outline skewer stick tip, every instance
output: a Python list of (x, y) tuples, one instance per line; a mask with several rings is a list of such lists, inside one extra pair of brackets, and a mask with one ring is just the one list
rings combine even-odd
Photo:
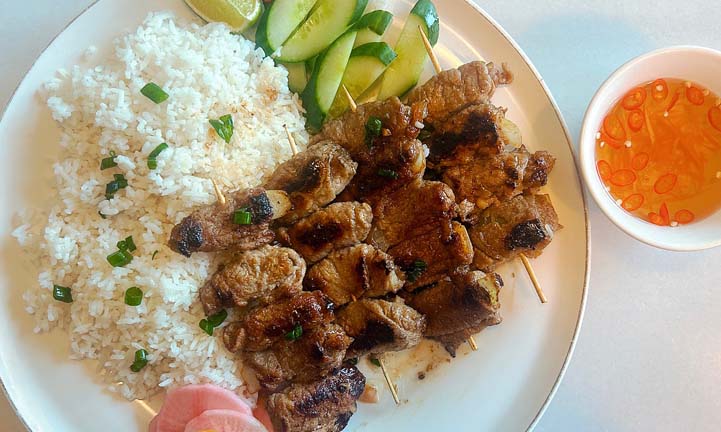
[(548, 301), (542, 289), (530, 262), (527, 257), (521, 253), (520, 258), (527, 272), (536, 291), (540, 301), (544, 304), (548, 302)]
[(293, 136), (288, 127), (284, 124), (283, 126), (286, 132), (291, 149), (292, 152), (294, 156), (298, 154), (298, 151), (296, 142)]
[(351, 94), (347, 88), (343, 83), (341, 87), (348, 101), (350, 108), (352, 112), (356, 112), (357, 110), (357, 104), (353, 98)]
[(477, 351), (478, 349), (478, 347), (473, 336), (470, 336), (467, 340), (468, 343), (473, 351)]
[(382, 359), (378, 359), (381, 369), (388, 386), (390, 390), (395, 403), (398, 405), (400, 404), (400, 400), (397, 391), (393, 382), (388, 373), (385, 365)]
[(423, 28), (419, 24), (418, 28), (427, 52), (430, 58), (436, 73), (437, 74), (441, 73), (442, 69), (439, 62), (437, 57), (434, 52), (433, 48)]
[(219, 203), (223, 206), (225, 206), (227, 201), (225, 197), (220, 188), (216, 182), (215, 179), (211, 179), (212, 184)]

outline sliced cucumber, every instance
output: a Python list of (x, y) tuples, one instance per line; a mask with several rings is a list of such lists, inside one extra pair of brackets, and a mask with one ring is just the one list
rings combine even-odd
[(318, 59), (312, 76), (302, 95), (303, 104), (306, 110), (307, 128), (313, 132), (319, 131), (325, 119), (339, 88), (351, 54), (356, 35), (356, 31), (350, 31), (337, 39)]
[(275, 0), (262, 16), (256, 31), (256, 44), (264, 50), (268, 56), (275, 52), (291, 35), (306, 18), (318, 0)]
[(382, 100), (394, 96), (402, 96), (416, 85), (429, 57), (418, 29), (419, 25), (423, 29), (432, 45), (437, 42), (439, 35), (439, 21), (436, 9), (431, 0), (419, 0), (408, 17), (395, 48), (398, 57), (387, 69), (383, 76), (378, 99)]
[(307, 85), (308, 81), (308, 76), (306, 72), (306, 67), (305, 63), (289, 63), (284, 65), (288, 71), (288, 85), (290, 90), (297, 93), (301, 93)]
[(319, 0), (317, 5), (306, 20), (290, 38), (282, 46), (277, 60), (283, 62), (300, 62), (316, 56), (332, 43), (360, 18), (369, 0), (346, 0), (342, 1), (332, 0)]
[[(361, 94), (371, 86), (376, 80), (396, 58), (396, 54), (386, 42), (373, 42), (353, 48), (349, 61), (342, 79), (341, 84), (346, 86), (354, 100), (357, 100)], [(339, 89), (329, 111), (330, 117), (337, 117), (348, 109), (349, 105), (347, 98), (342, 89)]]
[(393, 20), (393, 14), (383, 10), (375, 10), (365, 15), (356, 23), (355, 27), (358, 31), (355, 44), (356, 47), (362, 45), (373, 42), (379, 42), (387, 29)]

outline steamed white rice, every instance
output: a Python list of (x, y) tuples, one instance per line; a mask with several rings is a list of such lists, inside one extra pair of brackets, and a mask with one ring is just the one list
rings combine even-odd
[[(115, 41), (113, 57), (95, 60), (93, 66), (61, 70), (45, 86), (43, 94), (62, 133), (62, 156), (54, 166), (57, 190), (52, 208), (39, 224), (25, 223), (14, 232), (39, 269), (38, 284), (24, 293), (27, 309), (36, 319), (35, 332), (45, 332), (57, 327), (67, 331), (73, 359), (97, 359), (103, 367), (102, 378), (110, 388), (129, 399), (144, 398), (163, 388), (190, 383), (211, 382), (233, 390), (244, 386), (235, 358), (223, 348), (219, 333), (210, 338), (197, 326), (204, 313), (197, 299), (198, 288), (213, 271), (220, 257), (200, 253), (186, 259), (166, 247), (170, 229), (195, 207), (216, 201), (210, 179), (214, 178), (225, 191), (258, 185), (265, 174), (291, 155), (283, 125), (287, 125), (303, 149), (307, 140), (300, 101), (288, 91), (286, 73), (241, 36), (232, 35), (224, 24), (181, 23), (168, 13), (152, 13), (136, 31)], [(137, 247), (132, 263), (123, 268), (112, 268), (105, 258), (117, 249), (116, 242), (132, 235)], [(207, 121), (232, 113), (236, 129), (229, 145), (217, 136)], [(139, 93), (147, 82), (158, 83), (171, 97), (159, 106)], [(130, 185), (111, 200), (104, 199), (105, 185), (122, 172)], [(124, 305), (124, 292), (133, 285), (141, 288), (145, 294), (141, 307)], [(139, 374), (130, 371), (135, 351), (142, 348), (149, 352), (149, 364)], [(53, 284), (72, 288), (73, 304), (65, 304), (52, 299)], [(147, 169), (148, 154), (164, 141), (171, 147), (159, 155), (157, 170)], [(118, 167), (101, 171), (99, 162), (114, 150)], [(86, 57), (91, 61), (95, 50), (90, 48)]]

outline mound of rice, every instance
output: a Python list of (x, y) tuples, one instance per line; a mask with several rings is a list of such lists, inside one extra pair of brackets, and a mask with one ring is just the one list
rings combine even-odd
[[(23, 224), (14, 233), (39, 268), (38, 285), (25, 292), (27, 311), (36, 317), (36, 333), (58, 328), (67, 330), (73, 359), (97, 359), (103, 367), (102, 377), (109, 387), (129, 399), (144, 398), (163, 388), (190, 383), (210, 382), (233, 390), (243, 386), (238, 364), (223, 346), (217, 330), (211, 338), (197, 325), (204, 316), (196, 295), (199, 287), (213, 271), (220, 257), (198, 253), (189, 259), (170, 251), (166, 244), (171, 228), (197, 206), (215, 202), (211, 177), (225, 190), (255, 186), (279, 163), (291, 156), (283, 125), (287, 125), (303, 149), (307, 141), (301, 103), (287, 88), (287, 74), (241, 36), (233, 35), (224, 24), (181, 23), (168, 13), (152, 13), (135, 32), (115, 41), (113, 57), (100, 60), (95, 67), (61, 70), (44, 88), (48, 105), (62, 133), (62, 158), (53, 166), (57, 187), (54, 206), (40, 224)], [(131, 235), (137, 247), (131, 264), (114, 269), (105, 258), (117, 250), (117, 242)], [(219, 138), (208, 121), (232, 113), (236, 130), (229, 145)], [(142, 95), (139, 90), (148, 82), (158, 83), (171, 97), (158, 105)], [(123, 174), (129, 183), (110, 200), (105, 199), (105, 187), (115, 174)], [(136, 308), (124, 304), (124, 292), (135, 285), (144, 291), (143, 303)], [(52, 299), (53, 284), (72, 288), (73, 304), (65, 304)], [(149, 365), (136, 374), (130, 370), (136, 349), (147, 349)], [(146, 164), (150, 152), (165, 141), (170, 147), (159, 155), (157, 169), (151, 171)], [(114, 151), (116, 167), (100, 171), (100, 161)]]

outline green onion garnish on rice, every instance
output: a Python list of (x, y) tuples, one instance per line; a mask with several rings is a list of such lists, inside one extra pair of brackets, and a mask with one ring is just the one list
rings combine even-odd
[(53, 298), (58, 301), (66, 303), (72, 303), (73, 301), (71, 290), (70, 288), (57, 285), (53, 285)]
[(165, 150), (169, 147), (167, 143), (161, 143), (150, 153), (148, 157), (147, 164), (148, 168), (152, 170), (157, 169), (157, 157)]
[(113, 198), (115, 193), (122, 189), (126, 188), (129, 185), (123, 174), (114, 174), (114, 180), (108, 183), (106, 186), (105, 196), (108, 200)]
[(152, 255), (151, 260), (153, 260), (157, 257), (155, 256), (160, 252), (157, 250), (155, 250)]
[(144, 349), (140, 349), (135, 352), (134, 357), (134, 361), (130, 367), (131, 371), (135, 372), (139, 372), (146, 366), (148, 362), (147, 357), (148, 352)]
[(140, 288), (136, 287), (131, 287), (126, 290), (125, 294), (125, 298), (124, 300), (126, 305), (131, 306), (139, 306), (142, 302), (143, 296), (143, 292)]
[(150, 82), (143, 87), (140, 91), (141, 93), (155, 103), (159, 104), (167, 100), (169, 96), (161, 87), (154, 83)]
[(207, 319), (208, 323), (214, 327), (218, 327), (219, 326), (224, 322), (228, 315), (227, 311), (224, 309), (219, 312), (215, 314), (208, 317)]
[(123, 250), (119, 250), (107, 256), (107, 261), (114, 267), (124, 267), (132, 261), (133, 257), (129, 252)]
[(242, 225), (252, 225), (252, 213), (248, 212), (248, 208), (242, 208), (235, 211), (233, 216), (233, 220), (235, 224)]
[(202, 319), (199, 323), (199, 327), (205, 332), (212, 337), (214, 330), (215, 327), (210, 324), (207, 319)]
[(227, 143), (229, 143), (234, 131), (233, 119), (231, 115), (227, 114), (220, 117), (218, 120), (210, 119), (209, 122), (214, 129), (221, 138)]
[(103, 170), (115, 167), (118, 165), (115, 161), (116, 154), (114, 151), (110, 151), (110, 156), (102, 159), (101, 161), (100, 170)]
[(131, 235), (122, 240), (117, 243), (118, 250), (125, 251), (131, 252), (135, 251), (137, 248)]
[(285, 335), (285, 338), (290, 341), (294, 341), (299, 339), (302, 335), (303, 333), (303, 329), (301, 325), (296, 325), (295, 328)]

